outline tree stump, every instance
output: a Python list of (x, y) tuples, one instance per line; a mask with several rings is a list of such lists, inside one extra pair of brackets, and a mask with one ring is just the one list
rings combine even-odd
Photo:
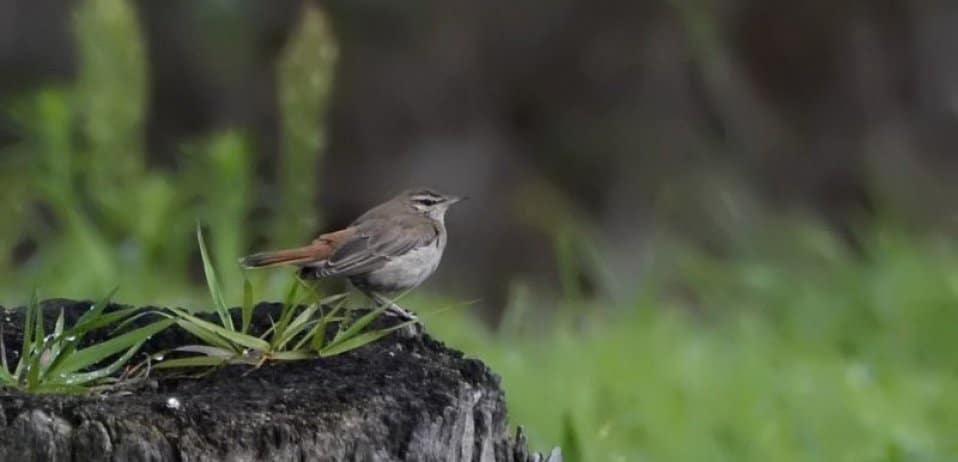
[[(499, 379), (481, 361), (467, 358), (424, 333), (411, 336), (394, 335), (344, 354), (328, 358), (268, 364), (262, 367), (236, 366), (223, 367), (202, 378), (155, 379), (137, 389), (95, 396), (31, 395), (15, 391), (0, 391), (0, 461), (494, 461), (523, 462), (547, 459), (541, 455), (527, 452), (521, 431), (514, 440), (507, 433), (507, 413)], [(147, 353), (198, 342), (183, 330), (173, 327), (153, 337), (143, 349)], [(4, 345), (9, 353), (20, 348), (22, 323), (20, 311), (3, 310)], [(90, 307), (90, 303), (58, 300), (43, 303), (50, 324), (62, 308), (69, 323)], [(279, 308), (277, 304), (259, 304), (253, 322), (261, 328)], [(547, 460), (561, 460), (557, 450)]]

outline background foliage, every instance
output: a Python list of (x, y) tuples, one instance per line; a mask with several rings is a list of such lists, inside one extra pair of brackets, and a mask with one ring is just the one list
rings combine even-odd
[[(461, 211), (489, 219), (517, 216), (547, 250), (547, 258), (529, 258), (524, 252), (491, 252), (514, 235), (489, 233), (468, 245), (452, 237), (450, 253), (459, 245), (495, 256), (533, 260), (548, 269), (541, 274), (483, 280), (491, 264), (443, 265), (444, 272), (481, 286), (492, 284), (503, 293), (502, 304), (424, 288), (403, 299), (439, 338), (489, 363), (503, 378), (513, 423), (525, 425), (537, 448), (560, 444), (570, 461), (707, 460), (806, 460), (943, 461), (958, 458), (953, 429), (958, 428), (958, 360), (958, 249), (951, 237), (895, 211), (895, 199), (879, 204), (875, 220), (859, 222), (853, 214), (844, 228), (807, 211), (768, 211), (736, 180), (736, 163), (704, 173), (686, 172), (635, 204), (655, 209), (662, 221), (697, 229), (690, 236), (665, 226), (640, 238), (607, 223), (616, 221), (587, 207), (598, 202), (588, 188), (530, 176), (508, 194), (479, 196), (477, 209)], [(347, 190), (357, 197), (338, 205), (354, 213), (377, 199), (364, 184), (329, 176), (332, 168), (342, 169), (344, 154), (328, 150), (329, 109), (339, 89), (357, 85), (335, 69), (349, 54), (333, 40), (327, 15), (313, 5), (301, 11), (271, 73), (278, 98), (278, 151), (271, 155), (260, 138), (236, 123), (184, 138), (163, 162), (151, 162), (148, 124), (151, 67), (158, 59), (143, 38), (154, 7), (121, 0), (84, 0), (72, 15), (76, 65), (75, 78), (5, 93), (4, 108), (17, 139), (0, 156), (0, 302), (21, 305), (34, 286), (49, 297), (95, 298), (119, 284), (118, 301), (135, 304), (208, 306), (193, 230), (197, 219), (205, 224), (227, 294), (241, 294), (236, 258), (252, 249), (300, 243), (318, 227), (343, 221), (316, 204), (321, 191)], [(689, 29), (694, 51), (706, 72), (719, 72), (727, 51), (711, 10), (681, 3), (677, 16)], [(550, 131), (555, 164), (603, 184), (602, 171), (589, 169), (578, 138)], [(258, 293), (280, 300), (288, 273), (273, 271), (252, 274)], [(224, 54), (211, 67), (245, 59), (244, 42), (232, 53), (220, 42), (198, 42)], [(606, 125), (580, 125), (568, 130), (597, 140), (607, 137)], [(466, 166), (452, 181), (467, 185), (482, 173)], [(642, 116), (642, 133), (653, 138), (661, 119)], [(341, 15), (343, 37), (355, 37), (353, 18)], [(638, 191), (610, 177), (607, 182), (623, 196)], [(203, 7), (201, 17), (229, 16), (211, 3)], [(365, 138), (355, 143), (358, 153), (383, 141)], [(391, 188), (393, 168), (375, 170)], [(901, 198), (902, 194), (876, 187), (879, 197)], [(357, 155), (354, 169), (368, 169), (369, 160)], [(387, 136), (393, 128), (372, 124)], [(683, 135), (664, 126), (670, 138)]]

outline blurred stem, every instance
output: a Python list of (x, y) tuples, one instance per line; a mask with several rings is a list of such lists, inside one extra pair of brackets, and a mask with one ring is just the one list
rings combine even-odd
[(700, 0), (670, 0), (670, 3), (676, 11), (680, 20), (685, 27), (691, 43), (699, 59), (710, 59), (718, 56), (721, 52), (722, 43), (714, 11), (715, 5), (711, 2)]
[(583, 300), (583, 294), (579, 282), (582, 269), (579, 264), (580, 260), (577, 255), (576, 235), (571, 226), (564, 226), (555, 232), (554, 239), (554, 250), (556, 257), (560, 282), (565, 300), (569, 302), (577, 302)]
[(68, 210), (76, 206), (74, 161), (75, 154), (71, 140), (72, 122), (72, 114), (65, 92), (49, 89), (39, 93), (33, 101), (31, 114), (36, 120), (34, 135), (38, 145), (37, 148), (42, 154), (36, 177), (38, 187), (54, 209), (58, 211)]
[(246, 139), (237, 132), (227, 132), (212, 139), (207, 146), (208, 171), (203, 183), (206, 212), (202, 220), (210, 224), (212, 234), (208, 241), (211, 243), (213, 261), (220, 275), (225, 293), (237, 293), (242, 279), (237, 262), (246, 246), (247, 234), (243, 225), (250, 206), (250, 186), (252, 178), (250, 150)]
[(280, 100), (282, 108), (282, 150), (279, 163), (278, 180), (280, 190), (275, 233), (276, 245), (283, 246), (298, 244), (315, 232), (319, 219), (314, 201), (319, 183), (319, 168), (326, 142), (326, 114), (338, 51), (332, 33), (324, 15), (318, 8), (308, 4), (304, 8), (301, 21), (284, 52), (279, 66)]
[(96, 204), (104, 209), (114, 225), (127, 222), (124, 218), (136, 204), (131, 204), (130, 194), (143, 176), (145, 165), (142, 142), (147, 81), (147, 67), (142, 35), (133, 4), (127, 0), (84, 0), (77, 9), (75, 30), (78, 47), (79, 72), (77, 89), (78, 107), (81, 111), (82, 133), (89, 146), (89, 153), (80, 167), (90, 185), (89, 191)]
[(71, 138), (73, 118), (67, 95), (63, 91), (45, 90), (36, 97), (33, 108), (38, 122), (35, 133), (42, 160), (38, 166), (37, 187), (70, 236), (68, 240), (78, 252), (72, 255), (83, 270), (83, 278), (97, 285), (98, 290), (115, 283), (116, 274), (110, 246), (87, 218), (78, 211), (82, 209), (78, 203), (75, 182), (75, 166), (73, 162), (75, 155)]

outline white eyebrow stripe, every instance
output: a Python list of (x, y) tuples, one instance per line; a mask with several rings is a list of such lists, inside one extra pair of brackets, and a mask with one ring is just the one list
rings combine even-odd
[(443, 200), (443, 197), (435, 194), (429, 193), (419, 194), (412, 196), (412, 200), (416, 201), (420, 201), (429, 200), (439, 201)]

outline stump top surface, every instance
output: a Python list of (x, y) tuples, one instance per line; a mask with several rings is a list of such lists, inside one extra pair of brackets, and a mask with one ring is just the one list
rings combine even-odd
[[(489, 426), (485, 430), (495, 445), (505, 444), (505, 405), (498, 378), (482, 363), (448, 347), (425, 334), (409, 337), (392, 334), (378, 341), (337, 356), (308, 360), (270, 363), (262, 367), (226, 366), (201, 379), (181, 378), (157, 380), (151, 387), (142, 387), (126, 393), (91, 396), (31, 395), (10, 391), (0, 392), (0, 428), (31, 424), (29, 414), (38, 411), (62, 420), (73, 429), (87, 422), (102, 424), (114, 447), (124, 431), (140, 429), (156, 433), (172, 451), (182, 450), (183, 439), (199, 440), (189, 444), (204, 446), (209, 454), (223, 454), (237, 444), (255, 446), (249, 450), (262, 456), (265, 446), (283, 447), (301, 438), (347, 440), (343, 432), (357, 431), (367, 435), (335, 447), (360, 447), (365, 439), (380, 446), (379, 453), (398, 457), (371, 457), (367, 460), (395, 460), (412, 449), (410, 443), (432, 423), (458, 419), (457, 408), (472, 413), (477, 406), (484, 408), (490, 422), (468, 422), (467, 429), (476, 433), (476, 424)], [(143, 349), (146, 353), (199, 342), (176, 327), (155, 335)], [(45, 321), (52, 323), (62, 308), (68, 323), (90, 308), (89, 302), (57, 300), (45, 302)], [(4, 312), (4, 343), (7, 349), (19, 349), (18, 312)], [(262, 329), (271, 313), (280, 309), (278, 304), (258, 304), (253, 329)]]

